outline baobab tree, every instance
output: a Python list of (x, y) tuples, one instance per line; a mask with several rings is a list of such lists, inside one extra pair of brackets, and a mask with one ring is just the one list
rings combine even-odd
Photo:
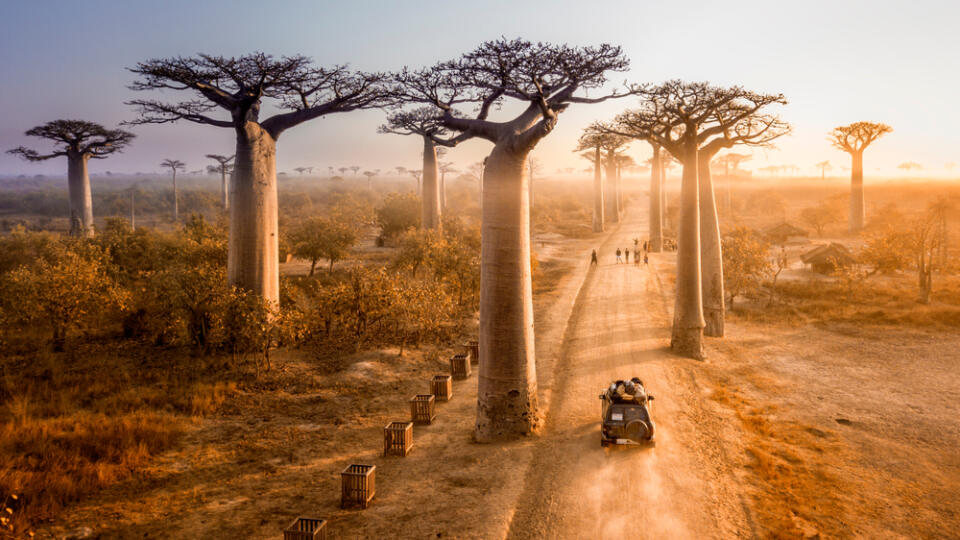
[(159, 166), (170, 169), (172, 174), (173, 196), (173, 220), (176, 224), (179, 220), (178, 207), (178, 190), (176, 178), (177, 172), (185, 170), (185, 163), (181, 161), (173, 159), (165, 159)]
[(916, 162), (904, 162), (899, 164), (896, 168), (903, 170), (907, 172), (914, 170), (921, 170), (923, 169), (922, 165)]
[[(403, 135), (418, 135), (423, 141), (422, 192), (421, 202), (422, 210), (422, 226), (426, 229), (437, 229), (441, 227), (443, 208), (440, 184), (440, 174), (438, 158), (438, 146), (454, 147), (460, 140), (448, 137), (449, 132), (440, 122), (440, 112), (435, 107), (424, 106), (409, 110), (401, 110), (389, 115), (387, 123), (379, 127), (379, 133)], [(420, 186), (417, 192), (421, 192)]]
[(423, 170), (421, 169), (408, 169), (406, 172), (415, 179), (416, 183), (416, 192), (419, 196), (421, 193), (421, 181)]
[[(487, 42), (461, 57), (414, 73), (404, 71), (398, 78), (410, 101), (435, 106), (442, 114), (441, 125), (464, 138), (481, 138), (495, 145), (485, 162), (482, 192), (480, 326), (480, 356), (476, 437), (480, 442), (532, 433), (540, 423), (535, 366), (529, 231), (528, 156), (538, 142), (554, 129), (560, 113), (573, 103), (595, 103), (614, 97), (617, 93), (588, 98), (581, 95), (584, 90), (604, 85), (607, 73), (625, 70), (629, 64), (619, 48), (605, 44), (597, 47), (577, 47), (503, 39)], [(525, 106), (516, 117), (499, 122), (487, 120), (492, 106), (508, 98)], [(477, 106), (468, 114), (459, 105)]]
[(27, 130), (24, 135), (43, 138), (54, 142), (54, 148), (46, 154), (21, 146), (7, 152), (11, 154), (18, 155), (27, 161), (36, 162), (62, 157), (67, 158), (69, 204), (70, 218), (70, 234), (74, 236), (93, 237), (94, 229), (91, 189), (88, 170), (88, 160), (93, 159), (104, 159), (110, 155), (121, 151), (133, 141), (135, 134), (121, 130), (111, 130), (95, 123), (78, 120), (56, 120)]
[[(574, 151), (580, 151), (586, 149), (593, 149), (589, 152), (584, 152), (579, 155), (587, 160), (593, 165), (592, 170), (594, 175), (593, 182), (593, 217), (592, 224), (593, 232), (603, 232), (605, 228), (605, 204), (604, 200), (605, 192), (602, 174), (600, 167), (602, 163), (600, 137), (598, 134), (590, 132), (584, 132), (578, 142), (578, 148)], [(592, 169), (586, 169), (587, 172)]]
[(207, 154), (206, 157), (217, 162), (217, 166), (210, 166), (221, 175), (221, 195), (222, 203), (224, 210), (229, 209), (229, 193), (227, 181), (228, 175), (232, 174), (233, 170), (232, 162), (235, 156), (226, 156), (215, 154)]
[(372, 178), (376, 176), (379, 172), (379, 170), (375, 171), (364, 171), (363, 175), (364, 174), (367, 178), (368, 182), (368, 190), (372, 190)]
[[(236, 137), (235, 166), (231, 180), (230, 229), (228, 248), (228, 282), (275, 303), (279, 302), (279, 278), (276, 143), (282, 133), (307, 121), (331, 114), (388, 105), (392, 100), (381, 75), (349, 71), (345, 66), (322, 67), (313, 65), (310, 59), (301, 55), (276, 58), (259, 52), (238, 57), (203, 55), (148, 60), (129, 70), (140, 77), (130, 88), (137, 91), (167, 90), (190, 91), (202, 98), (174, 103), (144, 99), (129, 102), (138, 108), (139, 117), (133, 124), (171, 123), (182, 120), (234, 130)], [(269, 98), (280, 111), (265, 119), (259, 118), (264, 98)], [(228, 114), (226, 119), (215, 118), (209, 114), (218, 109)]]
[(731, 173), (738, 170), (741, 163), (752, 159), (752, 154), (742, 154), (729, 152), (717, 157), (714, 161), (718, 166), (723, 167), (724, 171), (724, 177), (726, 186), (725, 201), (725, 207), (728, 212), (732, 209), (732, 178)]
[(789, 131), (789, 126), (775, 115), (760, 112), (766, 107), (787, 102), (782, 95), (761, 94), (738, 87), (722, 88), (703, 83), (690, 83), (674, 80), (657, 86), (643, 86), (634, 90), (644, 98), (640, 108), (617, 115), (612, 132), (635, 138), (652, 138), (682, 163), (681, 216), (678, 236), (677, 287), (671, 347), (680, 354), (697, 358), (703, 358), (702, 335), (722, 336), (724, 315), (722, 259), (717, 211), (709, 167), (710, 162), (720, 150), (737, 145), (766, 146)]
[(853, 232), (858, 232), (863, 229), (864, 219), (863, 170), (863, 151), (881, 136), (892, 131), (891, 127), (885, 124), (863, 121), (835, 128), (829, 135), (829, 139), (834, 147), (850, 154), (852, 159), (849, 230)]
[(445, 180), (446, 174), (459, 172), (458, 170), (453, 162), (439, 162), (440, 182), (439, 181), (440, 190), (440, 197), (441, 213), (446, 212), (446, 203), (447, 203), (445, 187)]
[(832, 166), (829, 160), (821, 161), (814, 165), (821, 170), (821, 179), (824, 180), (826, 171), (832, 169)]
[(354, 176), (357, 176), (359, 171), (362, 168), (359, 166), (354, 165), (349, 167), (349, 169), (353, 172)]
[[(585, 129), (578, 150), (587, 150), (585, 142), (596, 145), (603, 151), (602, 160), (605, 170), (605, 180), (603, 186), (604, 218), (607, 223), (619, 223), (620, 219), (619, 215), (621, 206), (619, 194), (620, 190), (617, 180), (616, 154), (630, 143), (630, 138), (603, 130), (604, 126), (592, 125)], [(595, 136), (587, 135), (594, 132)]]

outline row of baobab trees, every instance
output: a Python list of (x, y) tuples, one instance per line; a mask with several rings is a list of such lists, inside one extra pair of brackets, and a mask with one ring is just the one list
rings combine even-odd
[[(636, 84), (602, 93), (609, 75), (627, 70), (629, 62), (618, 46), (581, 47), (503, 38), (486, 42), (459, 57), (419, 69), (404, 68), (392, 74), (351, 71), (345, 65), (319, 66), (303, 55), (276, 58), (259, 52), (237, 57), (206, 55), (152, 59), (129, 68), (136, 78), (129, 88), (136, 92), (190, 94), (192, 98), (180, 101), (151, 97), (129, 101), (139, 114), (128, 125), (163, 124), (186, 121), (230, 130), (235, 142), (229, 193), (228, 284), (252, 291), (271, 303), (279, 302), (278, 226), (276, 146), (283, 133), (299, 125), (327, 115), (374, 108), (390, 110), (383, 132), (416, 135), (423, 139), (422, 195), (427, 226), (440, 227), (437, 147), (453, 147), (469, 139), (484, 139), (493, 147), (483, 166), (481, 200), (480, 368), (475, 436), (482, 441), (513, 437), (534, 431), (541, 422), (537, 396), (529, 232), (529, 153), (554, 130), (562, 112), (572, 105), (586, 105), (628, 96), (641, 99), (639, 108), (624, 112), (611, 123), (596, 123), (588, 129), (589, 148), (607, 150), (608, 140), (645, 140), (655, 149), (651, 180), (651, 240), (655, 250), (661, 243), (662, 206), (656, 158), (665, 151), (683, 163), (676, 310), (672, 343), (677, 353), (701, 357), (705, 304), (712, 325), (722, 333), (722, 271), (713, 192), (706, 163), (720, 149), (739, 144), (762, 146), (785, 134), (790, 128), (767, 108), (787, 103), (782, 96), (673, 80), (660, 85)], [(67, 156), (71, 207), (89, 209), (90, 192), (86, 169), (88, 159), (102, 159), (130, 143), (134, 134), (86, 122), (56, 121), (26, 132), (55, 141), (57, 149), (47, 155), (20, 147), (13, 151), (32, 161)], [(518, 115), (494, 121), (489, 115), (508, 100), (522, 104)], [(262, 104), (268, 99), (279, 112), (262, 118)], [(859, 137), (858, 126), (845, 128), (848, 137)], [(83, 212), (81, 223), (92, 228), (92, 217)]]

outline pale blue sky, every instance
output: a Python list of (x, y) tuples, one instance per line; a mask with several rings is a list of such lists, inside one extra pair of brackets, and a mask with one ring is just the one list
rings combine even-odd
[[(847, 166), (846, 156), (830, 149), (825, 133), (834, 126), (860, 120), (882, 121), (894, 126), (894, 133), (877, 142), (866, 158), (867, 174), (896, 175), (899, 162), (916, 161), (924, 165), (926, 174), (943, 175), (945, 162), (960, 162), (958, 95), (960, 87), (960, 33), (957, 28), (960, 3), (944, 1), (750, 1), (740, 2), (552, 1), (267, 1), (1, 0), (0, 19), (0, 147), (4, 150), (23, 144), (44, 145), (21, 136), (29, 127), (57, 118), (80, 118), (112, 126), (134, 115), (122, 102), (136, 95), (125, 88), (133, 79), (125, 68), (148, 58), (204, 52), (235, 56), (258, 49), (276, 55), (302, 53), (321, 63), (349, 63), (358, 70), (385, 70), (426, 65), (455, 56), (488, 39), (504, 36), (584, 45), (605, 42), (621, 45), (631, 60), (631, 72), (613, 79), (649, 83), (674, 78), (743, 85), (750, 89), (784, 93), (790, 101), (782, 115), (794, 124), (794, 136), (779, 143), (780, 150), (758, 153), (752, 165), (791, 164), (807, 168), (824, 159)], [(417, 167), (420, 143), (412, 138), (375, 134), (384, 113), (368, 111), (331, 116), (297, 127), (280, 138), (279, 170), (303, 166)], [(139, 139), (124, 154), (92, 165), (93, 171), (156, 171), (162, 158), (181, 158), (191, 170), (206, 166), (205, 153), (231, 153), (233, 135), (229, 129), (184, 124), (134, 127)], [(551, 170), (567, 166), (586, 167), (571, 151), (581, 129), (594, 119), (606, 119), (634, 103), (626, 98), (599, 105), (574, 106), (561, 117), (558, 127), (535, 151)], [(0, 174), (33, 173), (63, 174), (65, 163), (27, 164), (7, 154), (0, 155)], [(451, 152), (450, 159), (464, 165), (488, 153), (489, 143), (474, 141)], [(649, 156), (645, 145), (637, 142), (630, 153), (639, 160)]]

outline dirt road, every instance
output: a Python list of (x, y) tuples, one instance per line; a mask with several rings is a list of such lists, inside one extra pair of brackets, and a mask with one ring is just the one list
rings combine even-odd
[[(720, 439), (726, 422), (712, 411), (697, 381), (698, 362), (677, 357), (669, 353), (669, 288), (656, 268), (671, 258), (673, 254), (652, 254), (651, 266), (615, 263), (616, 248), (633, 247), (633, 238), (644, 238), (647, 229), (645, 214), (638, 203), (599, 250), (600, 264), (589, 271), (565, 337), (564, 351), (556, 368), (552, 400), (544, 434), (537, 442), (518, 507), (511, 522), (508, 538), (686, 538), (729, 537), (750, 533), (745, 498), (738, 490)], [(599, 441), (599, 394), (613, 380), (639, 376), (656, 398), (653, 413), (657, 431), (654, 448), (601, 448)]]

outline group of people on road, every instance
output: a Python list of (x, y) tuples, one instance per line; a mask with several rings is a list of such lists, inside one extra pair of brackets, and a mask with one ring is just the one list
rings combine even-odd
[[(648, 249), (649, 245), (647, 240), (642, 243), (642, 251), (640, 248), (639, 240), (635, 238), (632, 252), (635, 265), (640, 265), (641, 259), (644, 265), (649, 265)], [(615, 252), (616, 260), (616, 264), (630, 264), (631, 249), (629, 247), (622, 249), (618, 247)], [(591, 254), (591, 266), (598, 264), (598, 256), (595, 248)]]

